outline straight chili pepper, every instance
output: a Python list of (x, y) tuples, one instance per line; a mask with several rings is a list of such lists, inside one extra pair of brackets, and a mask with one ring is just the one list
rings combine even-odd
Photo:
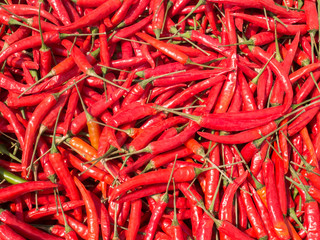
[(270, 159), (267, 158), (263, 165), (263, 171), (266, 187), (266, 193), (267, 204), (272, 223), (277, 235), (281, 239), (290, 239), (290, 236), (289, 231), (284, 221), (284, 218), (281, 209), (278, 195), (277, 193), (274, 175), (274, 166)]

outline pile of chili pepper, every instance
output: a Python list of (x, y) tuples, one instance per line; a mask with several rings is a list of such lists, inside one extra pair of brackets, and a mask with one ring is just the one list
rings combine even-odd
[(320, 82), (320, 43), (319, 38), (320, 0), (66, 0), (1, 0), (0, 6), (0, 240), (52, 240), (165, 239), (278, 240), (320, 239)]

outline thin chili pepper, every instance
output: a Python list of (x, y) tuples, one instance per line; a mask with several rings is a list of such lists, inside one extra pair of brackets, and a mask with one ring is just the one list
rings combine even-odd
[[(6, 14), (8, 10), (19, 16), (24, 15), (33, 15), (38, 16), (38, 7), (24, 4), (12, 4), (10, 5), (6, 5), (5, 10), (4, 10), (3, 6), (0, 10), (0, 12), (5, 12)], [(60, 25), (58, 21), (53, 15), (46, 11), (42, 9), (41, 8), (40, 16), (47, 19), (56, 25)]]
[(319, 211), (318, 203), (311, 197), (304, 185), (303, 186), (299, 177), (292, 167), (290, 169), (292, 174), (294, 178), (295, 179), (299, 179), (300, 184), (296, 184), (294, 180), (290, 181), (293, 183), (297, 186), (302, 185), (301, 189), (300, 186), (298, 189), (301, 194), (302, 191), (304, 196), (303, 196), (305, 203), (305, 208), (306, 228), (308, 232), (307, 235), (308, 239), (314, 239), (318, 238), (320, 233), (318, 228), (317, 226), (319, 225), (320, 221), (318, 213)]
[(316, 157), (313, 144), (308, 133), (307, 129), (304, 127), (300, 132), (300, 134), (303, 140), (307, 147), (311, 157), (310, 159), (307, 159), (308, 163), (309, 163), (314, 166), (318, 168), (319, 168), (318, 162)]
[(176, 158), (174, 157), (181, 158), (185, 157), (193, 153), (188, 148), (182, 147), (180, 147), (176, 149), (156, 156), (151, 159), (143, 171), (144, 172), (148, 171), (152, 169), (157, 169), (166, 164), (171, 162)]
[(141, 216), (142, 212), (141, 211), (142, 205), (142, 201), (139, 199), (134, 201), (131, 204), (131, 208), (130, 213), (128, 230), (126, 233), (126, 238), (130, 240), (135, 239), (136, 239), (140, 225), (141, 220)]
[[(56, 104), (51, 110), (48, 114), (44, 119), (41, 124), (39, 128), (39, 136), (49, 129), (51, 129), (54, 125), (54, 123), (58, 116), (59, 110), (63, 108), (67, 100), (70, 93), (70, 90), (67, 90), (60, 96)], [(35, 144), (36, 146), (37, 144), (37, 140)], [(69, 82), (68, 85), (70, 85)]]
[(14, 199), (19, 196), (23, 194), (40, 190), (49, 189), (56, 187), (57, 185), (50, 182), (44, 181), (38, 181), (34, 182), (28, 182), (20, 183), (0, 189), (1, 195), (0, 201), (3, 203)]
[(72, 42), (71, 42), (66, 39), (65, 38), (62, 42), (62, 45), (66, 47), (69, 51), (71, 48), (71, 55), (74, 61), (79, 68), (82, 72), (89, 75), (90, 76), (98, 78), (112, 85), (122, 88), (122, 87), (118, 85), (113, 82), (103, 78), (98, 75), (95, 71), (93, 67), (79, 48), (75, 46), (73, 46)]
[(200, 82), (190, 87), (184, 91), (183, 91), (179, 94), (175, 95), (173, 99), (170, 99), (163, 104), (162, 106), (166, 108), (173, 108), (183, 103), (189, 98), (199, 93), (216, 84), (220, 83), (220, 82), (225, 80), (225, 77), (223, 76), (219, 76), (217, 77), (209, 78), (206, 80)]
[(102, 0), (98, 0), (96, 1), (90, 0), (74, 0), (73, 2), (77, 5), (81, 7), (88, 8), (92, 8), (97, 7), (104, 3), (106, 1)]
[(139, 0), (137, 4), (136, 4), (128, 11), (127, 16), (117, 27), (117, 28), (121, 28), (125, 26), (128, 26), (135, 22), (140, 15), (144, 12), (146, 7), (149, 5), (150, 1), (150, 0), (143, 1), (145, 0)]
[[(180, 225), (177, 217), (176, 206), (176, 202), (175, 200), (176, 196), (174, 193), (174, 214), (171, 226), (172, 226), (174, 230), (173, 231), (174, 234), (173, 235), (174, 239), (183, 240), (184, 238), (184, 237), (181, 226)], [(174, 179), (171, 181), (173, 181), (174, 191), (175, 193), (175, 186)]]
[(60, 28), (60, 31), (67, 32), (67, 31), (71, 31), (90, 25), (95, 23), (107, 17), (121, 6), (122, 2), (123, 1), (117, 0), (113, 0), (111, 1), (105, 2), (101, 5), (100, 6), (93, 10), (88, 14), (82, 17), (76, 22)]
[[(298, 32), (299, 32), (300, 30), (301, 34), (305, 34), (307, 31), (307, 25), (302, 24), (300, 25), (288, 25), (285, 27), (282, 25), (277, 25), (276, 27), (275, 20), (272, 18), (268, 18), (269, 28), (273, 31), (276, 29), (279, 34), (294, 35)], [(250, 15), (239, 13), (233, 13), (232, 15), (243, 19), (259, 26), (263, 28), (268, 29), (268, 25), (266, 23), (265, 17), (260, 15)]]
[(59, 18), (64, 25), (70, 25), (71, 23), (71, 21), (67, 11), (61, 0), (49, 0), (48, 2), (50, 5), (52, 7), (59, 17)]
[(113, 178), (107, 174), (103, 171), (96, 167), (92, 166), (89, 167), (83, 164), (85, 163), (78, 158), (73, 155), (74, 154), (69, 153), (68, 156), (68, 160), (69, 160), (71, 165), (79, 170), (79, 171), (84, 172), (89, 176), (97, 180), (107, 182), (105, 183), (110, 184), (113, 182)]
[(4, 103), (0, 102), (0, 112), (1, 112), (3, 117), (8, 120), (8, 121), (13, 128), (14, 131), (21, 146), (22, 147), (24, 147), (25, 138), (24, 140), (25, 133), (25, 129), (24, 126), (20, 123), (15, 115)]
[(11, 172), (18, 172), (22, 171), (21, 164), (17, 163), (10, 162), (5, 160), (1, 160), (0, 158), (0, 166)]
[[(272, 59), (269, 64), (270, 67), (276, 75), (281, 83), (282, 87), (283, 87), (285, 92), (287, 95), (285, 99), (284, 106), (284, 112), (288, 110), (289, 109), (292, 102), (293, 94), (293, 92), (291, 84), (288, 77), (287, 76), (284, 72), (283, 68), (277, 63), (275, 59)], [(266, 62), (268, 58), (267, 57), (265, 53), (261, 48), (257, 47), (253, 47), (252, 52), (258, 59), (263, 61)]]
[[(153, 195), (155, 194), (164, 192), (166, 189), (167, 184), (153, 184), (155, 185), (146, 186), (144, 189), (138, 190), (135, 191), (126, 195), (125, 195), (118, 200), (119, 203), (122, 203), (126, 201), (134, 201), (144, 197)], [(170, 185), (169, 188), (169, 190), (173, 190), (172, 185)]]
[[(108, 48), (107, 36), (105, 34), (101, 34), (100, 36), (99, 34), (100, 46), (100, 57), (102, 64), (106, 65), (107, 66), (111, 66), (110, 59), (111, 61)], [(99, 29), (99, 33), (103, 33), (106, 32), (106, 28), (104, 24), (100, 24)]]
[(279, 152), (279, 146), (278, 148), (276, 141), (274, 145), (275, 150), (276, 149), (273, 153), (271, 159), (274, 162), (275, 166), (276, 185), (278, 192), (279, 200), (281, 205), (281, 209), (284, 215), (285, 217), (287, 213), (287, 194), (285, 182), (285, 174), (284, 163), (284, 159), (281, 159), (280, 156), (277, 155), (276, 151)]
[(314, 56), (313, 52), (314, 52), (315, 39), (315, 35), (318, 30), (319, 30), (319, 26), (318, 15), (316, 5), (317, 4), (313, 1), (306, 1), (304, 5), (304, 8), (306, 16), (306, 22), (308, 27), (308, 31), (310, 35), (311, 39), (311, 50), (312, 64), (314, 61)]
[[(50, 49), (44, 42), (41, 22), (40, 17), (40, 13), (39, 15), (39, 27), (42, 44), (40, 50), (39, 48), (40, 56), (40, 73), (41, 77), (43, 77), (47, 75), (51, 68), (52, 61), (52, 57)], [(39, 5), (39, 13), (41, 10), (41, 2)]]
[(0, 239), (4, 239), (11, 240), (15, 239), (20, 240), (25, 240), (25, 238), (18, 234), (11, 228), (7, 225), (6, 224), (2, 224), (1, 226), (0, 224)]
[[(79, 222), (71, 217), (67, 215), (65, 215), (65, 216), (67, 220), (68, 225), (82, 238), (86, 239), (88, 235), (88, 230), (87, 226), (84, 225), (80, 222)], [(62, 214), (56, 214), (55, 217), (58, 221), (59, 223), (63, 225), (65, 223), (63, 218)]]
[(152, 26), (153, 32), (154, 32), (157, 39), (159, 39), (161, 32), (162, 27), (164, 22), (165, 8), (165, 2), (161, 0), (156, 0), (154, 1), (155, 9), (153, 13)]
[(170, 174), (169, 176), (167, 185), (165, 193), (161, 195), (152, 211), (152, 216), (151, 214), (150, 220), (147, 227), (145, 231), (146, 233), (144, 239), (153, 239), (155, 234), (156, 228), (167, 206), (169, 200), (169, 196), (168, 193), (171, 180), (174, 179), (174, 173), (175, 163), (172, 169), (168, 169), (170, 170)]
[(51, 240), (60, 240), (61, 238), (53, 236), (42, 231), (28, 224), (23, 221), (19, 220), (12, 214), (7, 210), (2, 209), (0, 215), (0, 220), (6, 224), (16, 232), (29, 239), (35, 239), (42, 240), (46, 239)]
[[(232, 207), (234, 194), (235, 194), (237, 189), (246, 179), (248, 175), (248, 172), (245, 172), (245, 173), (241, 175), (232, 182), (225, 191), (223, 196), (221, 200), (219, 212), (219, 219), (231, 222), (233, 222), (232, 215)], [(223, 239), (229, 239), (224, 233), (220, 232), (220, 238)]]
[(96, 123), (97, 119), (92, 117), (87, 111), (86, 107), (85, 106), (81, 97), (80, 92), (76, 84), (76, 88), (82, 105), (84, 111), (85, 111), (87, 119), (87, 124), (89, 136), (89, 138), (91, 145), (92, 146), (96, 149), (98, 149), (99, 145), (100, 132), (100, 128), (98, 124)]
[(71, 22), (74, 22), (80, 19), (80, 15), (79, 14), (75, 8), (74, 4), (73, 4), (70, 2), (66, 2), (64, 3), (67, 11), (70, 18)]
[(28, 136), (24, 139), (26, 139), (25, 145), (22, 158), (22, 165), (23, 171), (22, 173), (24, 177), (27, 177), (27, 169), (30, 165), (31, 161), (32, 150), (31, 150), (36, 133), (37, 129), (38, 128), (40, 123), (43, 119), (45, 116), (56, 103), (59, 97), (63, 92), (62, 92), (55, 94), (51, 94), (42, 101), (37, 107), (34, 111), (32, 116), (27, 126), (25, 136)]
[(274, 166), (270, 159), (267, 158), (264, 163), (263, 166), (263, 171), (266, 187), (266, 193), (267, 204), (271, 220), (274, 228), (279, 238), (284, 239), (290, 239), (290, 236), (289, 231), (284, 221), (284, 218), (282, 213), (278, 195), (275, 186)]
[[(57, 210), (56, 203), (54, 203), (52, 204), (43, 206), (38, 209), (33, 209), (27, 212), (25, 216), (25, 221), (27, 222), (31, 222), (43, 217), (50, 215), (52, 215), (57, 212), (55, 211)], [(62, 206), (65, 212), (73, 209), (81, 207), (84, 204), (82, 200), (77, 200), (75, 201), (71, 201), (63, 203)], [(61, 211), (60, 205), (58, 208), (58, 211)]]
[(97, 156), (97, 152), (95, 148), (94, 148), (89, 144), (82, 140), (81, 138), (77, 137), (72, 137), (71, 139), (67, 139), (67, 141), (74, 150), (84, 158), (88, 160), (89, 161), (96, 157)]
[[(0, 53), (0, 63), (4, 62), (6, 58), (7, 58), (14, 53), (33, 47), (41, 46), (41, 39), (40, 35), (38, 36), (32, 36), (22, 39), (14, 44), (9, 46), (5, 50)], [(55, 32), (47, 32), (43, 33), (43, 39), (46, 44), (55, 44), (61, 41), (60, 37), (58, 32), (54, 31)]]
[(32, 30), (24, 26), (21, 26), (13, 33), (5, 39), (5, 42), (2, 48), (2, 52), (3, 51), (9, 46), (15, 42), (16, 42), (26, 37), (28, 37), (31, 31)]
[(165, 54), (182, 64), (189, 64), (191, 60), (189, 58), (187, 55), (181, 52), (167, 44), (158, 40), (157, 40), (150, 36), (146, 34), (139, 32), (141, 33), (136, 33), (137, 36), (150, 44), (156, 48), (164, 54)]
[(141, 49), (143, 55), (147, 60), (150, 65), (154, 70), (155, 67), (155, 63), (148, 49), (148, 46), (147, 45), (143, 45), (142, 44)]
[[(288, 11), (284, 8), (278, 5), (274, 2), (270, 2), (268, 1), (262, 0), (258, 2), (251, 1), (238, 3), (237, 1), (233, 0), (209, 0), (212, 2), (219, 3), (221, 2), (225, 4), (230, 4), (232, 5), (237, 4), (237, 6), (245, 8), (256, 8), (261, 9), (266, 8), (266, 10), (270, 11), (276, 14), (278, 14), (284, 17), (296, 17), (300, 18), (305, 19), (304, 13), (299, 12), (290, 10)], [(255, 3), (253, 6), (252, 3)]]
[[(117, 197), (124, 193), (128, 190), (132, 189), (142, 184), (144, 185), (148, 185), (156, 183), (163, 183), (167, 181), (170, 174), (171, 170), (172, 169), (162, 169), (155, 172), (149, 172), (135, 177), (126, 182), (125, 182), (114, 189), (114, 190), (110, 196), (110, 201), (111, 201)], [(196, 175), (206, 170), (189, 167), (184, 167), (186, 168), (180, 168), (175, 170), (173, 176), (176, 180), (176, 182), (183, 182), (188, 181), (188, 179), (192, 180)], [(150, 180), (147, 182), (143, 181), (146, 177)], [(183, 175), (184, 177), (181, 176)]]
[(45, 155), (49, 150), (48, 146), (46, 142), (43, 138), (40, 137), (38, 144), (37, 152), (40, 157), (40, 162), (46, 177), (53, 183), (56, 178), (55, 172), (50, 162), (49, 157), (48, 155)]
[(99, 236), (99, 227), (98, 222), (97, 211), (95, 207), (94, 203), (88, 191), (82, 183), (75, 177), (74, 176), (74, 181), (80, 192), (83, 198), (83, 200), (85, 204), (87, 214), (88, 230), (88, 238), (86, 239), (93, 239), (98, 240)]
[(243, 101), (243, 110), (246, 111), (253, 111), (257, 109), (257, 107), (253, 96), (251, 91), (250, 90), (249, 86), (245, 78), (241, 72), (239, 72), (239, 78), (241, 93)]
[[(57, 125), (57, 121), (56, 120), (56, 124), (53, 137), (51, 149), (49, 156), (49, 160), (62, 184), (64, 187), (70, 200), (80, 200), (80, 195), (78, 191), (71, 175), (69, 172), (68, 168), (65, 163), (62, 155), (58, 150), (55, 144), (55, 133)], [(77, 220), (81, 221), (82, 219), (82, 213), (81, 208), (77, 208), (74, 213)]]

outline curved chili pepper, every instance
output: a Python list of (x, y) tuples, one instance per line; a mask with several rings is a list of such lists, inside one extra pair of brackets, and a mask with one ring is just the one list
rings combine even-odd
[(122, 2), (123, 1), (117, 0), (110, 0), (112, 1), (105, 2), (101, 5), (100, 6), (93, 10), (88, 14), (82, 17), (76, 22), (75, 22), (63, 27), (61, 27), (59, 31), (64, 32), (72, 31), (81, 28), (95, 23), (105, 18), (115, 11), (121, 6)]
[[(276, 29), (279, 34), (293, 35), (297, 35), (295, 34), (300, 31), (302, 33), (300, 34), (305, 34), (307, 31), (307, 25), (302, 24), (300, 25), (287, 25), (287, 27), (283, 27), (285, 26), (279, 24), (275, 25), (274, 21), (276, 21), (272, 18), (268, 18), (267, 20), (269, 24), (270, 29), (273, 31)], [(265, 17), (260, 15), (251, 15), (240, 13), (233, 13), (232, 15), (243, 19), (259, 26), (263, 28), (268, 29), (268, 25), (267, 25)]]
[[(38, 7), (24, 4), (9, 4), (11, 5), (6, 5), (6, 9), (20, 16), (23, 15), (33, 15), (38, 16)], [(57, 19), (51, 14), (43, 9), (41, 9), (40, 12), (40, 16), (47, 19), (53, 23), (57, 25), (59, 25), (59, 23)], [(0, 9), (0, 12), (4, 12), (5, 11), (2, 7), (2, 9)]]
[(87, 214), (88, 230), (88, 235), (87, 239), (94, 240), (98, 240), (99, 238), (99, 229), (97, 211), (95, 207), (94, 203), (88, 191), (85, 187), (78, 179), (79, 178), (74, 177), (74, 181), (80, 192), (83, 198)]
[[(162, 169), (155, 172), (149, 172), (135, 177), (127, 181), (115, 188), (110, 196), (110, 201), (114, 200), (117, 197), (129, 190), (141, 185), (148, 185), (156, 183), (163, 183), (168, 182), (169, 177), (171, 172), (171, 169)], [(201, 173), (203, 170), (191, 167), (187, 167), (183, 168), (180, 168), (175, 170), (173, 176), (176, 182), (184, 182), (192, 179), (199, 174), (199, 170)], [(146, 182), (145, 182), (146, 177), (150, 181)]]
[(38, 229), (28, 224), (23, 221), (19, 220), (11, 213), (7, 210), (1, 209), (0, 217), (0, 221), (4, 222), (6, 224), (10, 227), (16, 232), (29, 239), (39, 239), (57, 240), (61, 240), (61, 238), (53, 236)]
[[(41, 37), (39, 36), (31, 36), (26, 38), (25, 38), (18, 41), (14, 44), (10, 46), (0, 53), (0, 63), (4, 62), (6, 58), (7, 58), (14, 53), (34, 47), (41, 46)], [(43, 39), (46, 44), (55, 44), (60, 42), (60, 36), (58, 32), (54, 31), (52, 32), (45, 32), (43, 35)]]
[[(82, 238), (86, 239), (88, 235), (88, 230), (87, 226), (84, 225), (80, 222), (79, 222), (66, 214), (65, 215), (66, 219), (69, 226)], [(58, 221), (59, 223), (63, 225), (65, 224), (62, 214), (57, 215), (56, 213), (55, 217)]]
[[(220, 220), (224, 220), (227, 221), (232, 222), (232, 208), (234, 193), (235, 195), (236, 191), (241, 184), (245, 181), (248, 175), (248, 172), (245, 172), (245, 173), (241, 175), (233, 181), (234, 182), (230, 184), (225, 191), (220, 204), (219, 215)], [(220, 238), (223, 239), (229, 239), (224, 233), (220, 232)]]
[(25, 138), (24, 140), (25, 133), (25, 129), (24, 126), (20, 123), (14, 113), (2, 102), (0, 102), (0, 112), (1, 112), (3, 117), (8, 120), (8, 121), (13, 128), (14, 131), (18, 139), (21, 146), (22, 147), (24, 147)]
[(2, 224), (1, 226), (0, 224), (0, 238), (3, 239), (14, 240), (12, 239), (21, 240), (25, 240), (25, 238), (18, 234), (11, 228), (7, 225), (6, 224)]

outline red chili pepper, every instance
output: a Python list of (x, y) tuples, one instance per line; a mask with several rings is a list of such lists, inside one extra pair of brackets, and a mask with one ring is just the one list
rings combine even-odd
[(137, 36), (153, 46), (154, 47), (156, 48), (164, 54), (172, 58), (182, 64), (189, 64), (191, 60), (189, 58), (187, 55), (171, 46), (161, 41), (157, 40), (150, 36), (146, 34), (139, 32), (141, 33), (136, 33)]
[[(0, 57), (0, 61), (1, 63), (12, 54), (29, 48), (41, 46), (41, 37), (39, 36), (33, 36), (25, 38), (24, 38), (12, 45), (11, 45), (3, 51), (1, 52)], [(54, 31), (55, 32), (47, 32), (43, 34), (43, 39), (46, 44), (55, 44), (61, 42), (59, 33)]]
[[(115, 188), (110, 196), (110, 201), (111, 201), (122, 194), (129, 190), (141, 185), (148, 185), (158, 183), (163, 183), (168, 181), (170, 175), (171, 169), (162, 169), (155, 172), (149, 172), (135, 177)], [(175, 170), (173, 176), (176, 182), (184, 182), (192, 179), (204, 170), (199, 169), (191, 167), (187, 167), (183, 168), (180, 168)], [(145, 182), (145, 179), (148, 179), (148, 182)]]
[[(247, 173), (242, 174), (231, 183), (225, 191), (220, 204), (219, 215), (219, 219), (231, 222), (233, 222), (232, 215), (232, 207), (234, 194), (235, 194), (238, 188), (246, 179), (248, 175), (248, 171)], [(223, 239), (229, 239), (225, 233), (220, 232), (220, 238)]]
[(40, 190), (50, 189), (56, 187), (57, 185), (50, 182), (42, 181), (37, 181), (35, 182), (27, 182), (14, 185), (3, 188), (0, 190), (1, 194), (1, 196), (0, 200), (2, 203), (5, 202), (12, 200), (19, 196), (23, 194)]
[(81, 28), (95, 23), (107, 17), (113, 12), (117, 10), (121, 5), (123, 1), (117, 0), (110, 0), (112, 1), (105, 2), (101, 5), (95, 9), (93, 10), (88, 14), (82, 17), (76, 22), (63, 27), (61, 27), (59, 31), (64, 32), (72, 31)]
[[(41, 207), (38, 209), (32, 209), (26, 213), (25, 217), (25, 221), (28, 222), (32, 222), (46, 216), (52, 215), (56, 213), (57, 209), (56, 203), (54, 203), (52, 204), (46, 205)], [(74, 201), (71, 201), (63, 203), (62, 204), (64, 211), (67, 211), (75, 209), (80, 207), (84, 204), (82, 200), (78, 200)], [(59, 213), (61, 210), (60, 205), (58, 208)]]
[(53, 236), (38, 229), (28, 224), (23, 221), (19, 220), (12, 214), (7, 210), (1, 209), (0, 218), (1, 221), (6, 224), (10, 227), (16, 232), (29, 239), (38, 239), (59, 240), (60, 238)]
[(99, 238), (99, 229), (97, 211), (95, 207), (94, 203), (88, 191), (85, 187), (78, 179), (79, 178), (74, 177), (74, 181), (80, 192), (83, 198), (87, 214), (88, 230), (88, 235), (87, 239), (98, 240)]
[[(87, 109), (90, 114), (95, 117), (100, 115), (102, 113), (110, 106), (116, 101), (124, 94), (125, 90), (121, 89), (119, 89), (112, 93), (107, 102), (105, 98), (103, 98), (97, 102), (94, 108), (89, 108)], [(86, 122), (86, 117), (84, 111), (83, 113), (73, 120), (71, 127), (71, 133), (76, 134), (85, 126)], [(121, 86), (125, 87), (129, 87), (130, 86), (132, 81), (135, 74), (133, 72), (132, 74), (128, 76), (127, 81)]]
[[(18, 15), (18, 16), (25, 15), (34, 15), (38, 16), (38, 12), (39, 8), (36, 6), (32, 6), (24, 4), (11, 4), (6, 6), (4, 11), (4, 8), (0, 9), (0, 12), (4, 12), (7, 13), (6, 10), (8, 10)], [(57, 19), (51, 14), (43, 9), (41, 9), (40, 12), (40, 16), (47, 19), (53, 23), (57, 25), (59, 25), (59, 23)]]
[(71, 21), (67, 11), (61, 0), (49, 0), (48, 2), (50, 5), (52, 7), (59, 17), (59, 18), (64, 25), (70, 25), (71, 23)]
[(4, 103), (0, 102), (0, 112), (1, 112), (3, 117), (8, 121), (13, 128), (14, 131), (18, 139), (21, 146), (22, 147), (24, 147), (25, 138), (24, 140), (25, 133), (25, 129), (24, 126), (20, 123), (15, 115)]
[[(66, 214), (65, 215), (65, 216), (67, 220), (68, 225), (82, 238), (86, 239), (88, 235), (88, 230), (87, 226), (84, 225), (80, 222), (79, 222)], [(59, 223), (63, 225), (65, 224), (62, 214), (57, 215), (56, 213), (55, 217), (58, 221)]]
[(276, 14), (278, 14), (284, 17), (295, 17), (305, 19), (305, 17), (303, 13), (295, 11), (288, 11), (284, 8), (280, 6), (278, 6), (275, 2), (271, 2), (266, 0), (253, 1), (242, 2), (240, 3), (234, 0), (210, 0), (211, 2), (228, 4), (235, 5), (245, 8), (256, 8), (261, 9), (266, 8), (266, 10), (270, 11)]
[[(164, 192), (166, 190), (167, 184), (155, 184), (153, 185), (147, 186), (143, 189), (141, 190), (137, 190), (122, 197), (117, 201), (120, 203), (122, 203), (128, 201), (134, 201), (144, 197), (153, 195), (155, 194)], [(170, 185), (168, 190), (172, 190), (173, 189), (172, 185)]]
[(25, 240), (25, 238), (18, 234), (11, 228), (8, 225), (4, 224), (2, 225), (0, 225), (0, 238), (2, 239), (15, 240), (13, 239), (20, 240)]
[(266, 187), (266, 194), (267, 204), (272, 223), (278, 237), (282, 239), (290, 239), (290, 236), (289, 231), (284, 221), (284, 218), (282, 213), (280, 204), (279, 199), (276, 188), (274, 170), (274, 166), (270, 159), (267, 158), (263, 165), (263, 171)]

